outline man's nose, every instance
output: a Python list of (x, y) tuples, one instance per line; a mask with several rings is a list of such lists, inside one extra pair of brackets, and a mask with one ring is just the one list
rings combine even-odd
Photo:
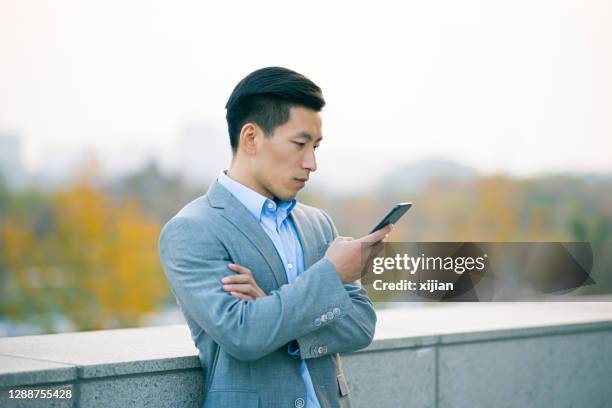
[(315, 154), (314, 149), (310, 149), (305, 155), (303, 159), (302, 168), (307, 169), (312, 172), (316, 171), (317, 168)]

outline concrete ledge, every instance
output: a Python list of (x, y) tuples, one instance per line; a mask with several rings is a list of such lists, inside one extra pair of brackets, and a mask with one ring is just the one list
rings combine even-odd
[(16, 337), (0, 339), (0, 354), (66, 364), (77, 367), (79, 378), (92, 378), (109, 376), (135, 374), (191, 368), (200, 368), (196, 349), (191, 341), (188, 329), (185, 325), (171, 326), (72, 333), (51, 335)]
[(4, 355), (0, 355), (0, 386), (14, 386), (28, 384), (40, 384), (60, 382), (69, 382), (77, 379), (77, 367), (69, 365), (18, 357)]
[[(342, 357), (355, 407), (388, 406), (422, 407), (529, 406), (571, 405), (578, 406), (605, 406), (612, 403), (612, 389), (608, 380), (612, 377), (612, 302), (572, 303), (519, 303), (440, 305), (378, 311), (377, 338), (368, 348)], [(0, 406), (29, 406), (23, 402), (8, 398), (8, 389), (41, 388), (72, 389), (74, 397), (69, 401), (52, 400), (55, 403), (90, 407), (129, 404), (133, 406), (201, 406), (202, 375), (196, 350), (185, 325), (7, 338), (0, 339)]]

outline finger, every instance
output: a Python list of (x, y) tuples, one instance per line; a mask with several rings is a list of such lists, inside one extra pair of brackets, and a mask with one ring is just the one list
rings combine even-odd
[(247, 268), (237, 264), (231, 263), (227, 265), (229, 269), (235, 272), (246, 274), (251, 274), (251, 271)]
[(378, 242), (373, 244), (364, 249), (364, 254), (366, 262), (371, 262), (376, 255), (384, 248), (384, 242), (380, 241)]
[(254, 300), (251, 296), (245, 295), (241, 293), (237, 292), (230, 292), (231, 295), (247, 301), (250, 300)]
[(381, 251), (384, 247), (384, 243), (381, 241), (377, 242), (377, 243), (370, 247), (370, 257), (373, 257)]
[(225, 284), (244, 283), (254, 283), (254, 281), (252, 275), (246, 274), (240, 274), (236, 275), (232, 275), (224, 277), (221, 281)]
[(254, 294), (254, 286), (249, 284), (224, 284), (222, 288), (226, 291), (234, 291), (250, 295)]
[(370, 234), (360, 238), (357, 241), (374, 244), (380, 241), (385, 238), (385, 235), (389, 233), (392, 229), (393, 228), (392, 224), (389, 224), (384, 227)]
[(255, 292), (255, 297), (265, 297), (266, 295), (264, 291), (259, 288), (258, 288), (255, 290), (256, 294)]
[(365, 263), (364, 261), (363, 263), (363, 267), (364, 267), (361, 272), (361, 277), (363, 278), (368, 271), (369, 270), (368, 265), (373, 261), (376, 256), (384, 247), (384, 243), (381, 241), (369, 247), (366, 251)]

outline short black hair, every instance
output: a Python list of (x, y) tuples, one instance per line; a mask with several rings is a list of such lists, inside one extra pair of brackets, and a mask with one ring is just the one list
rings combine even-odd
[(279, 67), (268, 67), (254, 71), (241, 80), (234, 89), (226, 104), (226, 117), (232, 152), (236, 154), (241, 128), (247, 123), (256, 123), (264, 132), (265, 136), (271, 136), (274, 129), (288, 121), (291, 107), (299, 106), (308, 108), (318, 112), (324, 107), (325, 103), (321, 90), (316, 84), (306, 77), (290, 69)]

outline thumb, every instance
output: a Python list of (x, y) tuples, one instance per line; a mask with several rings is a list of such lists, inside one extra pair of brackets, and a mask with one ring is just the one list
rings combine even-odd
[(362, 243), (369, 243), (374, 244), (378, 242), (383, 240), (388, 233), (392, 230), (393, 226), (392, 224), (389, 224), (384, 227), (372, 233), (358, 239), (357, 241), (358, 241)]

